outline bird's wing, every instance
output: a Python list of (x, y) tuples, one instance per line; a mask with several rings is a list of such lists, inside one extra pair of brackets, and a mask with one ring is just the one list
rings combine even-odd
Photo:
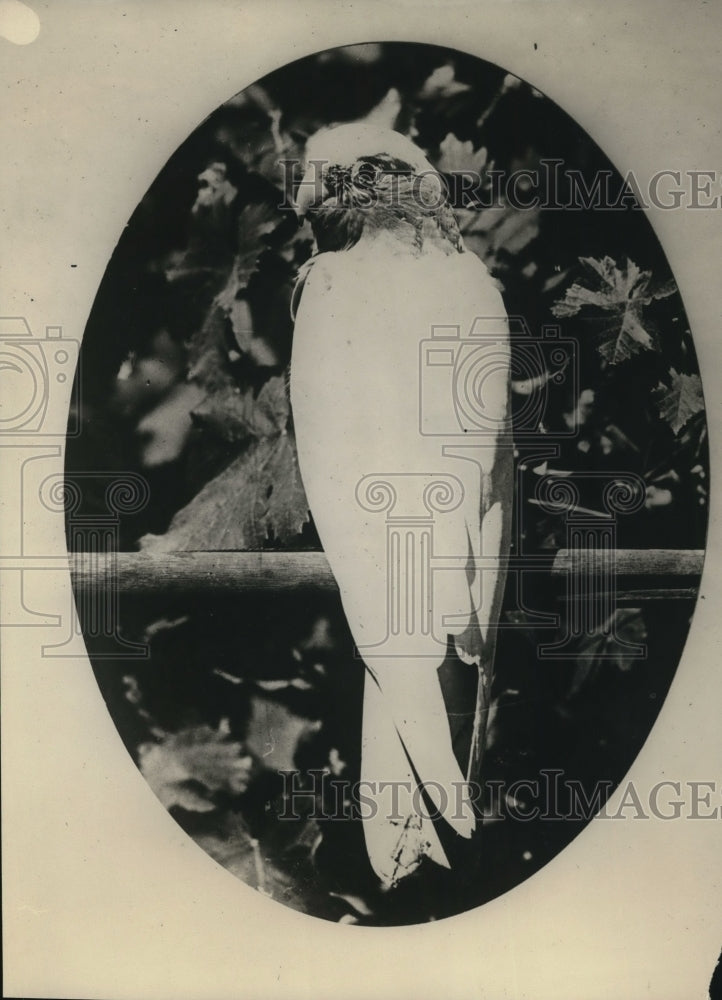
[[(313, 516), (325, 550), (346, 600), (355, 606), (349, 621), (359, 646), (369, 641), (385, 617), (386, 537), (384, 512), (361, 509), (356, 488), (363, 477), (378, 475), (397, 491), (405, 476), (452, 476), (464, 486), (462, 504), (446, 513), (436, 509), (433, 520), (435, 554), (461, 560), (482, 555), (481, 531), (484, 481), (495, 461), (496, 441), (493, 433), (426, 433), (429, 428), (442, 430), (458, 427), (454, 395), (464, 388), (453, 384), (453, 365), (432, 366), (424, 349), (438, 339), (441, 354), (458, 351), (477, 319), (498, 319), (498, 338), (490, 342), (497, 355), (506, 335), (504, 306), (499, 292), (483, 264), (472, 254), (413, 256), (394, 252), (394, 246), (319, 255), (308, 273), (298, 307), (292, 357), (291, 389), (301, 471)], [(469, 581), (463, 572), (437, 573), (434, 611), (439, 624), (470, 613)], [(502, 418), (507, 407), (508, 369), (501, 364), (485, 379), (484, 394)], [(429, 515), (420, 495), (414, 511), (411, 496), (400, 497), (391, 517)], [(482, 339), (478, 347), (464, 348), (480, 355), (467, 363), (473, 388), (474, 367), (482, 369), (487, 340)], [(460, 345), (449, 344), (443, 335), (459, 328)]]
[[(446, 633), (467, 633), (475, 612), (472, 559), (482, 553), (483, 489), (497, 446), (493, 430), (481, 442), (460, 424), (454, 360), (462, 349), (483, 366), (487, 341), (463, 345), (478, 318), (498, 325), (494, 351), (507, 342), (502, 298), (483, 265), (474, 255), (433, 252), (413, 256), (390, 240), (362, 241), (344, 254), (320, 254), (307, 274), (296, 317), (291, 372), (291, 397), (302, 478), (321, 541), (338, 584), (350, 630), (384, 699), (368, 696), (365, 716), (365, 767), (375, 760), (387, 769), (378, 778), (402, 780), (410, 765), (419, 779), (444, 790), (464, 783), (453, 752), (437, 670), (445, 655)], [(423, 560), (414, 541), (415, 528), (432, 514), (432, 557), (446, 560), (452, 568), (435, 574), (431, 597), (435, 632), (421, 635), (418, 618), (400, 630), (402, 641), (389, 656), (371, 649), (388, 638), (390, 601), (403, 598), (390, 584), (394, 555), (388, 543), (394, 532), (403, 539), (406, 576), (420, 593)], [(371, 860), (380, 875), (387, 867), (387, 851), (395, 826), (382, 816), (365, 826)], [(485, 391), (501, 416), (506, 410), (509, 368), (503, 362), (488, 374)], [(469, 837), (474, 824), (473, 810), (465, 803), (459, 809), (452, 791), (445, 818), (457, 832)], [(424, 486), (431, 480), (449, 483), (455, 502), (428, 505)], [(443, 865), (443, 849), (433, 841), (432, 830), (418, 829), (427, 854)], [(440, 360), (429, 356), (427, 347), (441, 350)], [(398, 774), (389, 774), (394, 760), (400, 761)]]

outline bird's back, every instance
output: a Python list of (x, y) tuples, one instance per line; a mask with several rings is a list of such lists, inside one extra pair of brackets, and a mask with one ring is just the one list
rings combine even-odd
[[(386, 541), (378, 513), (360, 510), (356, 492), (359, 482), (369, 475), (452, 474), (465, 484), (463, 510), (435, 517), (435, 545), (442, 554), (464, 557), (469, 551), (468, 529), (478, 532), (481, 505), (479, 476), (472, 463), (442, 456), (443, 437), (422, 433), (422, 421), (432, 419), (442, 428), (455, 420), (451, 364), (446, 371), (427, 371), (422, 345), (442, 328), (467, 333), (478, 316), (502, 318), (505, 314), (500, 294), (484, 265), (471, 253), (448, 253), (428, 245), (424, 252), (413, 252), (391, 234), (362, 240), (349, 251), (318, 255), (306, 278), (297, 313), (292, 357), (291, 396), (303, 480), (319, 535), (337, 579), (343, 582), (351, 571), (356, 579), (343, 600), (351, 621), (358, 622), (356, 640), (359, 644), (380, 629), (386, 615)], [(463, 572), (442, 577), (446, 589), (438, 608), (451, 615), (469, 611), (469, 593)], [(422, 399), (422, 384), (432, 376), (432, 390)], [(422, 413), (422, 404), (433, 412)]]
[[(330, 433), (341, 448), (333, 455), (346, 455), (349, 468), (354, 469), (352, 454), (364, 464), (373, 456), (412, 467), (438, 453), (437, 443), (420, 433), (420, 382), (427, 377), (420, 346), (441, 328), (458, 328), (462, 337), (479, 317), (505, 317), (505, 311), (499, 291), (484, 265), (471, 253), (448, 255), (434, 248), (415, 255), (389, 235), (370, 240), (363, 240), (347, 252), (319, 254), (306, 278), (296, 317), (291, 370), (292, 405), (296, 421), (313, 424), (311, 439), (299, 443), (315, 453)], [(453, 407), (451, 383), (448, 394), (438, 399), (439, 406)]]

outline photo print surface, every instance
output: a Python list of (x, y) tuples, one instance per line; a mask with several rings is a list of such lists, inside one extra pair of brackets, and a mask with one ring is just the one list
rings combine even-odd
[[(708, 453), (702, 387), (687, 317), (663, 251), (640, 207), (645, 196), (674, 201), (668, 177), (649, 193), (618, 172), (586, 133), (532, 85), (475, 56), (421, 44), (371, 43), (321, 52), (279, 69), (213, 110), (171, 157), (129, 220), (105, 272), (84, 334), (67, 444), (64, 504), (78, 615), (94, 671), (119, 736), (161, 802), (190, 838), (228, 871), (281, 904), (326, 920), (367, 925), (414, 924), (451, 916), (498, 897), (538, 871), (576, 837), (623, 781), (654, 723), (679, 663), (697, 596), (707, 525)], [(632, 809), (673, 809), (661, 796), (649, 803), (630, 788), (623, 801)]]

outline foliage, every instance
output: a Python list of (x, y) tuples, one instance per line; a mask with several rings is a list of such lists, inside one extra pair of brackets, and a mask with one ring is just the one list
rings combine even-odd
[(677, 288), (670, 283), (654, 292), (650, 291), (651, 271), (642, 272), (630, 259), (622, 269), (609, 256), (599, 260), (581, 257), (580, 262), (597, 280), (595, 289), (574, 282), (566, 291), (564, 299), (554, 305), (551, 312), (558, 317), (576, 316), (584, 307), (594, 307), (602, 314), (597, 332), (599, 353), (606, 362), (612, 365), (622, 362), (640, 351), (659, 349), (653, 327), (644, 323), (643, 310), (652, 300), (673, 295)]
[(271, 537), (283, 542), (298, 535), (308, 518), (308, 508), (300, 477), (293, 440), (289, 426), (290, 415), (284, 380), (277, 376), (266, 382), (256, 398), (250, 390), (232, 392), (229, 400), (215, 395), (195, 409), (194, 415), (211, 427), (218, 420), (220, 432), (230, 434), (246, 443), (243, 451), (174, 516), (166, 533), (161, 536), (146, 536), (141, 543), (149, 551), (176, 551), (186, 549), (255, 549)]
[(568, 696), (572, 698), (587, 684), (594, 679), (602, 667), (612, 666), (625, 673), (634, 667), (636, 657), (633, 652), (634, 647), (643, 643), (647, 636), (641, 609), (635, 608), (617, 608), (604, 623), (584, 635), (579, 642), (575, 673), (569, 688)]
[(162, 803), (168, 808), (178, 805), (189, 811), (208, 812), (215, 808), (214, 799), (219, 793), (237, 795), (247, 790), (253, 761), (251, 756), (241, 756), (241, 744), (228, 739), (230, 730), (226, 719), (217, 730), (203, 725), (188, 728), (175, 733), (165, 734), (163, 740), (154, 744), (143, 744), (138, 748), (141, 772)]
[(701, 379), (697, 374), (688, 375), (683, 373), (679, 374), (672, 368), (669, 373), (670, 383), (669, 387), (660, 384), (657, 394), (657, 403), (662, 417), (671, 427), (675, 434), (679, 433), (692, 417), (704, 410)]
[[(568, 194), (564, 175), (547, 177), (541, 205), (523, 209), (503, 190), (492, 200), (494, 171), (544, 173), (544, 163), (556, 158), (589, 181), (611, 166), (592, 141), (538, 91), (490, 64), (436, 47), (376, 43), (320, 53), (280, 70), (232, 98), (204, 121), (168, 162), (131, 219), (108, 268), (86, 329), (80, 387), (82, 435), (67, 442), (68, 471), (131, 469), (147, 477), (152, 500), (140, 514), (120, 518), (121, 546), (156, 551), (319, 547), (298, 471), (287, 384), (292, 334), (290, 302), (297, 273), (313, 251), (311, 228), (297, 225), (288, 207), (291, 184), (283, 162), (302, 158), (306, 139), (320, 127), (338, 121), (373, 120), (411, 135), (446, 178), (467, 250), (482, 257), (502, 288), (508, 313), (525, 317), (537, 339), (544, 324), (556, 324), (577, 349), (577, 367), (513, 380), (515, 406), (542, 388), (546, 394), (538, 442), (558, 444), (556, 457), (517, 468), (517, 550), (548, 555), (566, 544), (566, 518), (540, 509), (534, 486), (545, 470), (574, 479), (587, 470), (636, 473), (646, 483), (645, 505), (618, 523), (620, 547), (703, 547), (707, 512), (707, 445), (701, 379), (682, 303), (652, 230), (639, 211), (557, 210)], [(124, 609), (126, 630), (151, 641), (151, 664), (134, 667), (120, 685), (116, 666), (95, 666), (120, 731), (161, 801), (212, 856), (251, 885), (298, 909), (345, 922), (401, 923), (453, 913), (460, 889), (416, 884), (381, 897), (366, 864), (359, 824), (320, 824), (309, 818), (315, 792), (297, 823), (274, 822), (284, 803), (278, 777), (254, 739), (259, 698), (283, 732), (280, 742), (308, 790), (314, 770), (354, 778), (358, 768), (362, 669), (355, 659), (337, 595), (302, 594), (289, 603), (260, 596), (204, 605), (194, 594), (149, 602), (131, 594)], [(518, 606), (510, 594), (499, 646), (486, 767), (490, 780), (528, 779), (535, 769), (559, 765), (591, 785), (605, 775), (620, 781), (645, 737), (674, 671), (689, 621), (689, 608), (657, 602), (614, 610), (614, 625), (580, 637), (571, 659), (538, 663), (537, 644), (554, 640), (539, 616), (566, 624), (559, 588), (545, 574), (533, 573)], [(480, 878), (466, 888), (466, 906), (494, 897), (542, 866), (575, 834), (568, 824), (502, 824), (488, 817)], [(618, 638), (649, 644), (648, 658), (630, 658)], [(480, 177), (473, 193), (458, 188), (455, 176), (469, 170)], [(590, 491), (582, 497), (586, 509), (598, 509), (599, 496)], [(102, 494), (88, 502), (103, 510)]]
[[(152, 476), (153, 498), (145, 517), (124, 522), (124, 544), (136, 545), (144, 527), (149, 534), (142, 544), (154, 549), (305, 547), (316, 543), (296, 463), (291, 414), (282, 394), (292, 335), (289, 305), (296, 274), (313, 250), (309, 226), (298, 228), (289, 207), (294, 161), (302, 158), (306, 137), (330, 121), (370, 119), (411, 134), (446, 178), (467, 249), (482, 257), (503, 286), (508, 312), (524, 315), (533, 326), (558, 318), (584, 354), (581, 385), (551, 391), (546, 423), (573, 413), (584, 393), (594, 395), (589, 426), (608, 460), (625, 463), (635, 448), (656, 465), (668, 445), (658, 415), (677, 432), (703, 407), (696, 364), (678, 294), (655, 240), (639, 212), (594, 212), (593, 208), (566, 213), (544, 206), (566, 199), (565, 178), (545, 173), (544, 163), (555, 155), (590, 178), (608, 166), (602, 156), (541, 94), (511, 75), (442, 49), (375, 45), (333, 50), (282, 70), (240, 93), (216, 111), (176, 153), (143, 200), (115, 254), (86, 332), (86, 345), (107, 344), (112, 315), (125, 318), (104, 358), (90, 366), (82, 398), (109, 419), (120, 415), (131, 433), (123, 454)], [(523, 182), (516, 195), (543, 194), (542, 202), (523, 209), (493, 179), (517, 171)], [(88, 453), (93, 431), (88, 417), (86, 438), (75, 446), (84, 465), (101, 459)], [(455, 184), (460, 173), (477, 174), (480, 183), (471, 193)], [(632, 378), (645, 414), (622, 401)], [(671, 503), (676, 507), (689, 476), (679, 472)], [(552, 187), (536, 192), (530, 179), (535, 172)], [(640, 362), (632, 375), (617, 375), (615, 369)], [(597, 347), (599, 366), (584, 346), (589, 340)], [(105, 364), (105, 389), (97, 377)]]

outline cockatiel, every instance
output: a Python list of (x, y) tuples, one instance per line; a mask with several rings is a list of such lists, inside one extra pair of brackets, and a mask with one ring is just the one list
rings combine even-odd
[[(471, 838), (477, 819), (461, 763), (455, 754), (439, 669), (450, 651), (460, 669), (489, 673), (504, 575), (499, 562), (507, 547), (511, 499), (508, 436), (509, 363), (508, 330), (502, 297), (483, 263), (465, 248), (441, 178), (414, 142), (399, 133), (359, 122), (323, 130), (309, 140), (306, 153), (307, 171), (296, 196), (296, 214), (310, 220), (319, 250), (301, 272), (294, 298), (295, 320), (290, 379), (291, 400), (302, 479), (321, 542), (337, 582), (350, 630), (366, 665), (361, 770), (366, 799), (376, 797), (362, 818), (370, 863), (384, 886), (394, 886), (426, 857), (447, 868), (458, 837)], [(485, 374), (471, 389), (484, 413), (485, 434), (476, 438), (456, 419), (456, 437), (443, 435), (457, 412), (449, 365), (420, 397), (425, 376), (422, 346), (437, 328), (461, 330), (465, 336), (478, 319), (493, 336), (473, 345)], [(389, 496), (406, 486), (419, 492), (421, 523), (433, 514), (433, 557), (451, 557), (451, 568), (436, 573), (429, 591), (427, 553), (407, 541), (405, 550), (388, 548), (387, 521), (373, 507), (384, 501), (384, 482)], [(435, 475), (455, 498), (430, 509), (421, 502)], [(406, 602), (403, 628), (396, 627), (393, 645), (385, 644), (389, 618)], [(396, 592), (402, 562), (405, 593)], [(428, 592), (430, 607), (417, 603)]]

